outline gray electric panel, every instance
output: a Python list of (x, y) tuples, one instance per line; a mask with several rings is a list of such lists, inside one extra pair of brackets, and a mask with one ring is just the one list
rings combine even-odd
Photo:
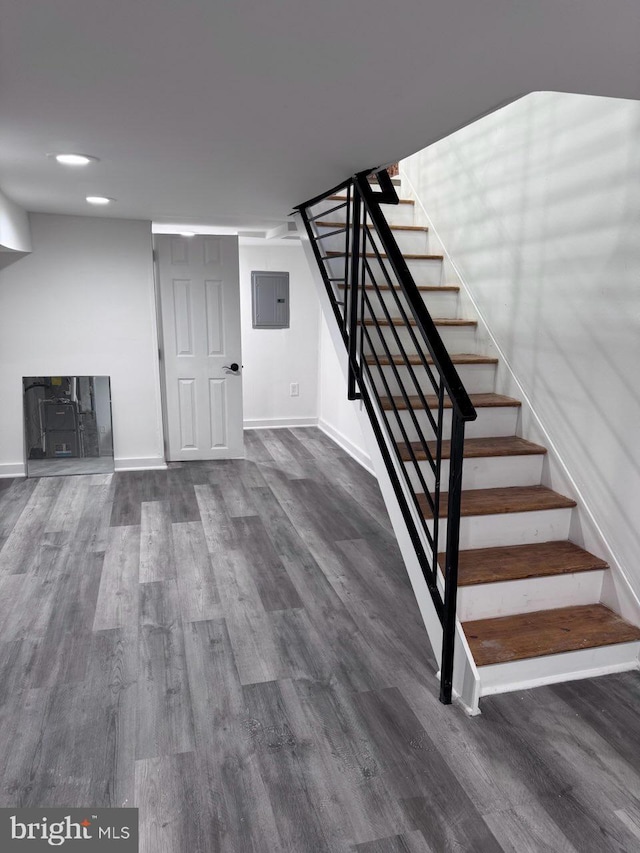
[(251, 275), (252, 289), (252, 312), (253, 328), (289, 328), (289, 272), (252, 271)]

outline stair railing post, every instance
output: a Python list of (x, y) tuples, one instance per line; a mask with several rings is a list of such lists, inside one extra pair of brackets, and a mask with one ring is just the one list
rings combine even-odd
[(353, 186), (353, 209), (351, 225), (351, 255), (350, 274), (348, 286), (345, 291), (348, 295), (348, 309), (349, 313), (348, 326), (348, 400), (354, 400), (360, 399), (360, 394), (357, 389), (358, 373), (357, 358), (358, 310), (358, 287), (360, 274), (361, 250), (361, 221), (362, 201), (357, 187)]
[(449, 705), (452, 700), (452, 687), (455, 644), (460, 525), (461, 511), (462, 475), (465, 423), (454, 409), (452, 419), (449, 486), (447, 517), (446, 553), (444, 575), (443, 635), (440, 688), (440, 701)]

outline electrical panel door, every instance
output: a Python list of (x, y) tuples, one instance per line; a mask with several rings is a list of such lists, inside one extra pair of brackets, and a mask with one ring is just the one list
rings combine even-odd
[(252, 279), (252, 312), (253, 328), (289, 328), (289, 272), (253, 271), (251, 275)]

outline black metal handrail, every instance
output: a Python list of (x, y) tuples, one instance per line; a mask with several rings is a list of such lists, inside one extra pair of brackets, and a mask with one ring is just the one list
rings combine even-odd
[[(333, 189), (298, 206), (348, 354), (348, 399), (362, 399), (443, 631), (440, 700), (451, 703), (455, 639), (460, 513), (465, 422), (475, 419), (476, 412), (379, 205), (400, 203), (392, 181), (385, 169), (359, 173)], [(443, 570), (444, 593), (438, 584), (439, 541), (443, 521), (448, 522)], [(449, 449), (449, 482), (446, 502), (441, 493), (441, 469), (447, 440)], [(445, 409), (451, 409), (451, 426), (445, 431)], [(372, 184), (372, 174), (380, 189), (376, 191)], [(423, 422), (418, 411), (426, 413)]]

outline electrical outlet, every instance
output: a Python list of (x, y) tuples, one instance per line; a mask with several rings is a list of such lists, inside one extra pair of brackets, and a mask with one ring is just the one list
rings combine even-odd
[(295, 382), (290, 384), (290, 396), (293, 397), (299, 396), (299, 383)]

